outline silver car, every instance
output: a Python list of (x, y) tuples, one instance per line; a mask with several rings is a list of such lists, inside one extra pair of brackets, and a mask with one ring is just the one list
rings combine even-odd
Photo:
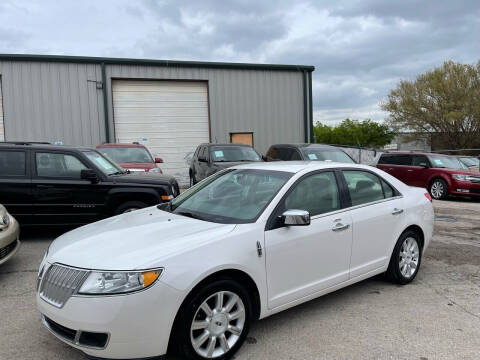
[(19, 235), (19, 225), (17, 221), (9, 214), (3, 205), (0, 205), (0, 264), (2, 264), (10, 259), (18, 250), (20, 246)]

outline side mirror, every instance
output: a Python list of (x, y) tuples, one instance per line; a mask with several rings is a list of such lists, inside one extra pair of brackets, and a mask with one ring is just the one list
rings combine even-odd
[(428, 164), (426, 163), (420, 163), (419, 166), (423, 168), (429, 168)]
[(155, 163), (163, 163), (164, 162), (162, 158), (158, 157), (157, 157), (154, 159)]
[(81, 179), (90, 181), (93, 183), (97, 183), (99, 180), (98, 176), (94, 170), (90, 169), (84, 169), (80, 171), (80, 177)]
[(284, 225), (289, 226), (303, 226), (310, 225), (310, 213), (307, 211), (303, 210), (299, 210), (293, 209), (295, 210), (288, 210), (284, 212), (281, 216)]

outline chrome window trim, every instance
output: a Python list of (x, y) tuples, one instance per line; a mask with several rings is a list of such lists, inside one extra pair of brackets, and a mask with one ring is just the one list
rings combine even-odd
[[(108, 346), (111, 336), (112, 335), (108, 332), (89, 331), (83, 330), (75, 330), (76, 332), (75, 337), (73, 341), (61, 335), (53, 330), (46, 320), (46, 316), (42, 314), (42, 318), (41, 320), (43, 325), (56, 337), (68, 343), (79, 347), (97, 350), (104, 350)], [(80, 344), (79, 342), (81, 335), (83, 332), (99, 334), (107, 334), (107, 339), (104, 347), (100, 347)]]

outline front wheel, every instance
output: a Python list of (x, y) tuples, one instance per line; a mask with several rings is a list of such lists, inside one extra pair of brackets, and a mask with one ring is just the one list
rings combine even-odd
[(176, 321), (177, 347), (182, 359), (222, 359), (230, 359), (236, 351), (240, 348), (248, 333), (251, 319), (251, 302), (247, 291), (235, 281), (226, 279), (217, 281), (198, 290), (180, 312)]
[(388, 270), (387, 271), (387, 276), (392, 280), (403, 285), (413, 281), (418, 272), (421, 263), (422, 249), (419, 234), (413, 231), (407, 231), (401, 235), (397, 242), (393, 251)]
[(448, 185), (445, 180), (441, 179), (435, 179), (431, 184), (429, 190), (430, 193), (433, 198), (437, 200), (444, 199), (447, 197), (448, 193)]

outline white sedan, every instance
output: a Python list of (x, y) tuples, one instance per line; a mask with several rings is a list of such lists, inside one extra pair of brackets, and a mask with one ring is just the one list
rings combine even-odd
[(229, 359), (245, 340), (252, 322), (380, 273), (401, 284), (407, 284), (415, 278), (432, 235), (434, 215), (430, 197), (425, 189), (409, 187), (379, 169), (361, 165), (312, 162), (273, 162), (244, 165), (227, 169), (204, 180), (169, 203), (121, 215), (79, 228), (61, 236), (52, 243), (39, 269), (37, 301), (44, 325), (58, 338), (91, 356), (117, 359), (154, 357), (174, 350), (183, 359)]

